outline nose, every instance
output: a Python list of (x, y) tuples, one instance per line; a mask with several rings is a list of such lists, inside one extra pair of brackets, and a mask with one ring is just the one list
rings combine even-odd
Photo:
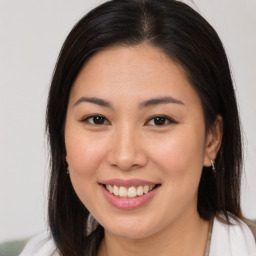
[(125, 128), (120, 128), (116, 130), (113, 134), (112, 140), (110, 144), (107, 160), (110, 165), (118, 168), (123, 171), (127, 171), (145, 166), (148, 160), (143, 143), (142, 136), (139, 131), (134, 131), (137, 129), (130, 127), (123, 127)]

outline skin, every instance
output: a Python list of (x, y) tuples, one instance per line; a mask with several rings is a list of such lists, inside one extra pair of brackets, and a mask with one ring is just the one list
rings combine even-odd
[[(114, 47), (103, 50), (92, 57), (81, 70), (72, 88), (69, 101), (65, 127), (65, 140), (67, 152), (66, 158), (70, 171), (70, 177), (74, 188), (79, 198), (96, 219), (105, 228), (105, 235), (98, 252), (98, 256), (133, 255), (167, 255), (203, 255), (206, 245), (209, 222), (200, 219), (197, 210), (197, 198), (198, 186), (203, 166), (211, 166), (210, 160), (215, 158), (221, 143), (222, 129), (222, 119), (218, 116), (214, 125), (206, 135), (202, 106), (199, 97), (188, 81), (182, 68), (174, 62), (160, 50), (146, 44), (142, 44), (134, 47)], [(106, 200), (98, 183), (103, 180), (114, 179), (140, 179), (162, 184), (149, 202), (138, 208), (131, 210), (121, 210), (114, 207)], [(171, 97), (181, 102), (172, 102), (142, 106), (142, 102), (161, 97)], [(96, 97), (109, 102), (110, 107), (79, 100), (83, 97)], [(104, 117), (103, 124), (95, 124), (92, 119), (85, 118), (92, 115), (100, 115)], [(163, 125), (157, 125), (153, 116), (166, 115)]]

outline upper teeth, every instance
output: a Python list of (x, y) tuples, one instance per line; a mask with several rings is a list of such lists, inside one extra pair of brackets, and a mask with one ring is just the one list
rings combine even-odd
[(119, 187), (115, 185), (108, 185), (110, 184), (106, 185), (106, 188), (108, 191), (116, 196), (118, 196), (124, 198), (132, 198), (138, 196), (142, 196), (140, 195), (146, 194), (155, 188), (156, 185), (150, 185), (138, 186), (137, 188), (133, 186), (128, 188), (124, 187), (123, 186)]

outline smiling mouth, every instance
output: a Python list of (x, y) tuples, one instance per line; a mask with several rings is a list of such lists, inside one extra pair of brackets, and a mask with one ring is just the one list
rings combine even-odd
[(122, 198), (133, 198), (142, 196), (149, 193), (155, 189), (160, 186), (160, 184), (150, 185), (143, 185), (127, 187), (114, 185), (106, 184), (101, 184), (107, 191), (117, 197)]

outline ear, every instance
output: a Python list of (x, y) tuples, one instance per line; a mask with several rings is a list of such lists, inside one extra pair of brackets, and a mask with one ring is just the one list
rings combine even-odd
[(212, 126), (210, 128), (207, 134), (206, 138), (205, 151), (204, 162), (204, 166), (209, 167), (211, 166), (211, 160), (215, 160), (216, 157), (221, 145), (223, 133), (223, 120), (221, 115), (217, 115), (216, 119)]

